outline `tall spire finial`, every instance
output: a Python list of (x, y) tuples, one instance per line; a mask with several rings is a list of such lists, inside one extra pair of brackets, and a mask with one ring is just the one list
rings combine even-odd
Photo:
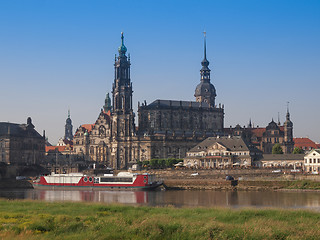
[(290, 120), (289, 106), (289, 101), (287, 101), (287, 110), (286, 119), (289, 120)]
[(206, 31), (202, 32), (204, 33), (204, 59), (206, 59)]
[(125, 55), (127, 51), (127, 49), (124, 44), (124, 36), (122, 31), (121, 34), (121, 45), (118, 49), (119, 54), (121, 55)]
[(280, 113), (278, 111), (278, 125), (280, 126), (281, 125), (280, 120)]
[(70, 108), (68, 108), (68, 118), (70, 118)]

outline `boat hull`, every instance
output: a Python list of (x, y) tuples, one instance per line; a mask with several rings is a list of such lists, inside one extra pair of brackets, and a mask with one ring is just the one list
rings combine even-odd
[(156, 181), (153, 180), (153, 176), (149, 174), (141, 174), (118, 176), (88, 176), (76, 174), (71, 175), (65, 174), (55, 174), (48, 176), (41, 176), (37, 181), (33, 182), (33, 188), (58, 189), (90, 189), (125, 190), (152, 190), (162, 185), (162, 182)]
[(146, 186), (103, 186), (99, 185), (89, 186), (69, 185), (47, 185), (37, 184), (33, 183), (33, 187), (36, 189), (56, 189), (75, 190), (84, 189), (89, 190), (87, 189), (94, 190), (153, 190), (157, 188), (162, 185), (162, 183), (158, 183)]

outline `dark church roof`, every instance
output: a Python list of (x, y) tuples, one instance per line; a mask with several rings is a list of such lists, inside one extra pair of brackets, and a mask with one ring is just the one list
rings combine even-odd
[(32, 137), (43, 137), (35, 130), (33, 125), (29, 127), (28, 126), (30, 125), (26, 124), (20, 124), (5, 122), (0, 122), (0, 136), (6, 136), (23, 137), (27, 136)]
[(153, 101), (153, 102), (146, 106), (144, 105), (142, 105), (143, 108), (148, 109), (154, 109), (159, 108), (163, 109), (182, 108), (201, 108), (199, 107), (206, 108), (210, 108), (209, 104), (204, 102), (185, 101), (169, 100), (159, 100), (160, 99)]

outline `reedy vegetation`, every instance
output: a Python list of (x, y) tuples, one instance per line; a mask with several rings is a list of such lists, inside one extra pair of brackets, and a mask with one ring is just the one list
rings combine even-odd
[(184, 208), (162, 207), (139, 207), (93, 203), (56, 202), (52, 203), (36, 201), (14, 201), (0, 200), (0, 239), (104, 239), (319, 239), (320, 233), (319, 225), (320, 221), (320, 213), (300, 210), (256, 209), (244, 209), (238, 210), (222, 208)]

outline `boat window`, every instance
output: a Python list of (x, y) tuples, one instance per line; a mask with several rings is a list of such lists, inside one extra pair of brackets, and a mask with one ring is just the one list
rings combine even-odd
[(101, 177), (100, 180), (100, 182), (132, 182), (132, 178), (128, 178), (120, 177), (122, 178), (116, 177), (109, 178), (105, 177)]
[(87, 182), (87, 177), (84, 177), (84, 182)]
[(92, 177), (89, 177), (89, 182), (92, 182)]

